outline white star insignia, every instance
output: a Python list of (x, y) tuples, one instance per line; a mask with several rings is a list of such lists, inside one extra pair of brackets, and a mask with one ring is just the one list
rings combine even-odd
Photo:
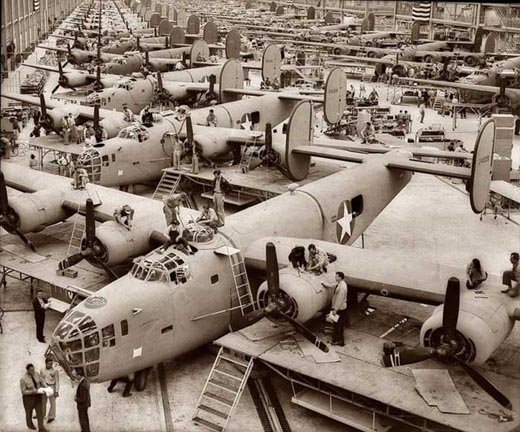
[(346, 203), (343, 204), (344, 208), (344, 214), (342, 218), (337, 220), (337, 223), (341, 226), (342, 230), (340, 238), (340, 241), (342, 241), (345, 235), (345, 232), (350, 237), (352, 233), (351, 230), (351, 223), (353, 219), (353, 214), (349, 213), (348, 208)]
[(249, 131), (252, 131), (253, 127), (253, 125), (251, 121), (250, 116), (249, 114), (245, 114), (246, 118), (244, 122), (245, 123), (241, 123), (242, 128)]

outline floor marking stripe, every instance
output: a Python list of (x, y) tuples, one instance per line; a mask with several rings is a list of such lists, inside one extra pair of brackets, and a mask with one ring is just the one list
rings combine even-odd
[(165, 372), (164, 363), (160, 363), (158, 366), (159, 380), (160, 384), (162, 401), (165, 420), (166, 426), (166, 432), (173, 432), (173, 424), (172, 420), (167, 386)]

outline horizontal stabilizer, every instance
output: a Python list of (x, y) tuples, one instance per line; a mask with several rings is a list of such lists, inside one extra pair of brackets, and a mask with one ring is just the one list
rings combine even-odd
[(389, 168), (399, 169), (403, 170), (423, 173), (450, 177), (462, 179), (471, 179), (471, 169), (462, 167), (458, 167), (442, 164), (436, 164), (413, 160), (403, 160), (401, 161), (397, 161), (389, 162), (386, 166)]
[(510, 183), (503, 181), (491, 181), (490, 190), (510, 200), (520, 204), (520, 187), (515, 186)]
[(310, 156), (326, 158), (327, 159), (331, 159), (357, 163), (362, 163), (365, 159), (362, 155), (350, 152), (343, 150), (324, 147), (319, 147), (314, 145), (312, 146), (307, 146), (299, 148), (298, 147), (292, 150), (293, 153), (302, 154)]

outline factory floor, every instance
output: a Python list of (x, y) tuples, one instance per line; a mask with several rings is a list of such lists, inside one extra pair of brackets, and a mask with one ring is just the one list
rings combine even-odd
[[(489, 215), (480, 220), (479, 216), (472, 213), (467, 195), (448, 180), (418, 174), (366, 231), (363, 239), (365, 248), (387, 251), (389, 255), (395, 256), (397, 269), (401, 260), (415, 259), (463, 267), (474, 257), (480, 258), (487, 272), (497, 274), (510, 267), (509, 253), (520, 248), (520, 229), (516, 221), (500, 216), (496, 219)], [(91, 429), (97, 432), (128, 431), (168, 431), (172, 424), (174, 431), (191, 431), (204, 430), (191, 422), (191, 417), (201, 391), (215, 357), (215, 348), (204, 347), (186, 356), (169, 361), (164, 365), (165, 377), (161, 384), (156, 369), (151, 376), (147, 388), (143, 393), (134, 392), (131, 398), (122, 398), (122, 384), (111, 395), (106, 391), (107, 383), (91, 385), (92, 406), (90, 410)], [(37, 343), (29, 289), (25, 283), (9, 279), (6, 289), (0, 287), (0, 306), (6, 311), (2, 320), (3, 332), (0, 336), (0, 431), (13, 432), (26, 430), (19, 379), (23, 374), (27, 363), (34, 363), (38, 369), (44, 365), (45, 344)], [(290, 400), (291, 390), (289, 383), (274, 378), (275, 388), (285, 410), (289, 423), (294, 431), (349, 431), (346, 426), (292, 404)], [(50, 431), (65, 432), (80, 430), (74, 400), (75, 389), (67, 377), (62, 373), (56, 420), (47, 427)], [(469, 151), (477, 135), (476, 117), (471, 115), (465, 120), (460, 120), (457, 130), (451, 132), (451, 118), (439, 116), (428, 108), (424, 125), (440, 124), (445, 127), (448, 135), (462, 140)], [(246, 390), (228, 427), (230, 431), (262, 431), (252, 399)], [(403, 302), (377, 300), (378, 307), (387, 308), (394, 304), (411, 316), (424, 314), (424, 306)], [(420, 127), (418, 107), (392, 105), (392, 112), (406, 109), (412, 113), (412, 134)], [(48, 341), (61, 316), (51, 310), (47, 315), (45, 334)], [(515, 136), (514, 165), (517, 169), (520, 157), (520, 138)], [(386, 86), (377, 86), (384, 105)], [(518, 325), (510, 337), (518, 340), (520, 336)], [(26, 163), (28, 156), (12, 159), (18, 163)], [(368, 93), (372, 86), (366, 83)], [(355, 245), (361, 247), (361, 238)], [(359, 83), (353, 81), (357, 91)]]

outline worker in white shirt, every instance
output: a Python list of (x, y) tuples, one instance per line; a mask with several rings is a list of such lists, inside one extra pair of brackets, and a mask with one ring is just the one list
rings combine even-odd
[(345, 277), (343, 272), (336, 272), (335, 277), (335, 283), (322, 283), (322, 286), (328, 289), (334, 289), (331, 310), (332, 314), (338, 316), (338, 320), (333, 323), (333, 339), (330, 343), (335, 346), (344, 346), (344, 327), (347, 320), (347, 300), (348, 288), (344, 279)]
[(210, 207), (208, 203), (204, 204), (203, 209), (200, 215), (197, 219), (196, 221), (200, 224), (202, 225), (206, 225), (214, 229), (218, 228), (218, 218), (217, 214), (214, 209)]

